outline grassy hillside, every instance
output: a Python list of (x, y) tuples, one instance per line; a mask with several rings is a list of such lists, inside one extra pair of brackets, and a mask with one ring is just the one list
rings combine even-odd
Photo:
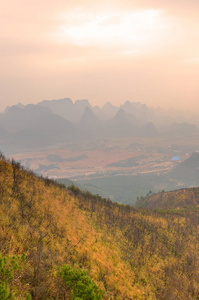
[(73, 186), (66, 191), (63, 186), (48, 179), (35, 177), (30, 171), (24, 170), (16, 161), (9, 162), (1, 155), (0, 162), (0, 294), (0, 299), (10, 299), (12, 293), (13, 299), (126, 299), (199, 299), (199, 241), (198, 228), (199, 224), (198, 211), (198, 204), (194, 203), (191, 211), (184, 209), (184, 214), (179, 214), (179, 208), (171, 210), (151, 211), (118, 204), (84, 192)]

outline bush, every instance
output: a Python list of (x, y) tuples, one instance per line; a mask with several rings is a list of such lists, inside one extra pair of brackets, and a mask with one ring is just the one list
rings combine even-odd
[(103, 292), (99, 289), (95, 283), (87, 273), (87, 271), (82, 271), (81, 269), (77, 269), (73, 268), (68, 265), (64, 265), (61, 270), (61, 277), (67, 286), (71, 293), (71, 299), (74, 300), (99, 300), (102, 298)]

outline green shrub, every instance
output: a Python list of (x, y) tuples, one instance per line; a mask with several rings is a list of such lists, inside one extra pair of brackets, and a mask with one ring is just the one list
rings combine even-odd
[(87, 271), (82, 271), (81, 269), (77, 269), (73, 268), (68, 265), (64, 265), (61, 270), (61, 277), (69, 289), (71, 293), (71, 299), (74, 300), (99, 300), (102, 298), (103, 292), (99, 289), (95, 283), (87, 273)]

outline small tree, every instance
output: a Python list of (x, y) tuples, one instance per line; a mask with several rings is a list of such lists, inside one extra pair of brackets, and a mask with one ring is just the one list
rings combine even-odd
[(77, 269), (73, 268), (68, 265), (64, 265), (61, 270), (61, 277), (67, 286), (71, 293), (71, 299), (74, 300), (99, 300), (101, 299), (103, 294), (102, 290), (99, 289), (95, 283), (87, 273), (87, 271), (82, 271), (81, 269)]

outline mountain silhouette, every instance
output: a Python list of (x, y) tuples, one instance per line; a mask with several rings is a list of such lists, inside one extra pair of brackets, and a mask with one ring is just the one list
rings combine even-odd
[(89, 107), (86, 107), (84, 112), (78, 124), (78, 128), (83, 130), (87, 132), (89, 134), (98, 136), (101, 132), (102, 134), (103, 127), (103, 123), (93, 112)]
[(118, 112), (116, 114), (111, 120), (107, 121), (106, 126), (106, 134), (107, 136), (120, 137), (131, 136), (136, 134), (137, 128), (137, 127), (133, 125), (133, 120), (129, 120), (129, 117), (124, 110), (120, 108)]

